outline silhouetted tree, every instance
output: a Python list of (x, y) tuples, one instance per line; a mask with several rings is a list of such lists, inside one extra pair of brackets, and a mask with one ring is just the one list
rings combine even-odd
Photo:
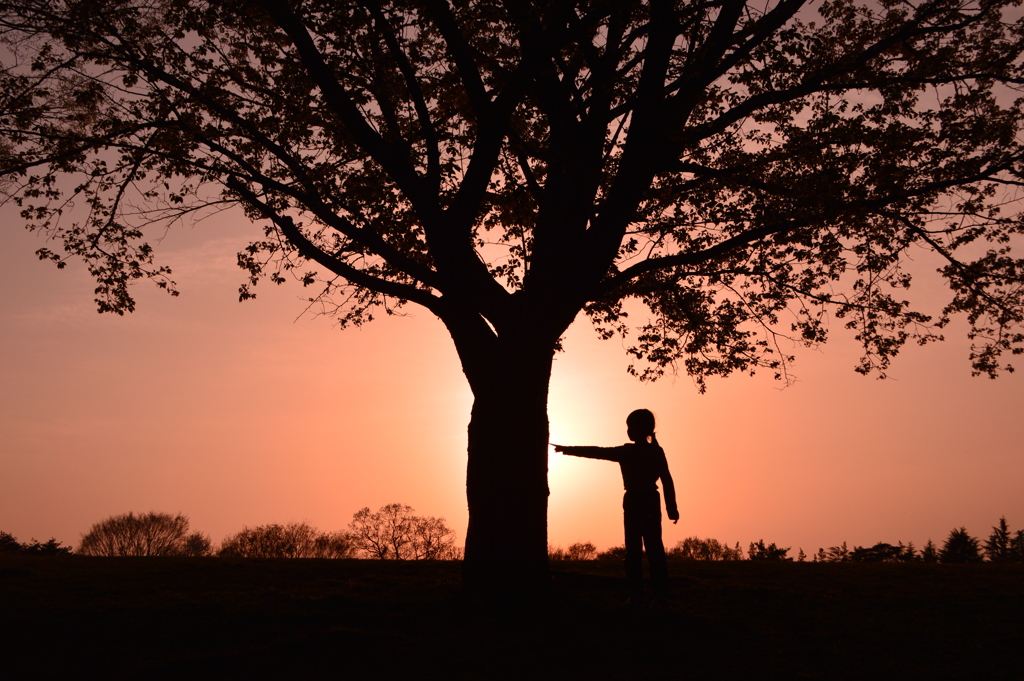
[[(865, 348), (858, 371), (881, 373), (907, 340), (932, 341), (952, 313), (966, 313), (974, 343), (973, 370), (995, 376), (1003, 353), (1022, 347), (1020, 263), (1005, 246), (1021, 226), (1015, 215), (999, 215), (1003, 187), (1019, 183), (1021, 102), (996, 95), (1021, 83), (1021, 22), (1011, 23), (1016, 0), (936, 0), (919, 3), (777, 0), (766, 3), (574, 0), (536, 1), (397, 0), (368, 3), (298, 0), (7, 0), (0, 7), (4, 54), (0, 77), (0, 180), (28, 224), (62, 245), (64, 253), (41, 248), (38, 255), (63, 266), (67, 257), (80, 257), (96, 280), (99, 309), (122, 314), (135, 308), (127, 285), (146, 276), (175, 293), (169, 270), (155, 263), (147, 234), (185, 216), (237, 203), (263, 230), (238, 259), (249, 277), (239, 296), (250, 299), (261, 277), (280, 283), (290, 275), (316, 289), (309, 299), (347, 326), (413, 301), (441, 319), (452, 337), (474, 396), (468, 439), (466, 577), (472, 584), (546, 583), (547, 391), (554, 353), (569, 325), (584, 311), (605, 339), (620, 334), (641, 379), (680, 367), (703, 389), (707, 377), (766, 368), (784, 379), (791, 359), (782, 345), (823, 343), (830, 309)], [(952, 295), (936, 318), (904, 301), (906, 254), (935, 253)], [(625, 307), (635, 304), (650, 321), (629, 335)]]
[(668, 553), (669, 559), (686, 560), (698, 560), (711, 561), (726, 560), (726, 554), (730, 552), (729, 547), (714, 539), (703, 539), (696, 537), (689, 537), (677, 543)]
[[(189, 533), (189, 522), (187, 517), (181, 514), (173, 515), (153, 512), (137, 515), (130, 513), (114, 516), (95, 524), (82, 538), (77, 553), (94, 556), (169, 556), (194, 555), (194, 547), (203, 542), (197, 537), (202, 537), (201, 533)], [(204, 541), (209, 547), (209, 539)]]
[(1018, 530), (1015, 534), (1014, 538), (1011, 543), (1011, 555), (1013, 559), (1011, 562), (1024, 563), (1024, 530)]
[(460, 556), (454, 545), (455, 534), (446, 524), (443, 518), (414, 516), (414, 508), (400, 504), (389, 504), (372, 513), (367, 506), (354, 514), (350, 528), (355, 547), (369, 557), (384, 559), (456, 559)]
[(850, 560), (850, 554), (845, 541), (839, 546), (834, 546), (829, 548), (825, 553), (825, 562), (844, 562)]
[(793, 561), (787, 555), (789, 548), (781, 548), (772, 543), (766, 546), (763, 540), (759, 540), (755, 543), (753, 542), (749, 545), (748, 552), (748, 560), (757, 561), (769, 560), (772, 561)]
[(933, 541), (929, 538), (922, 550), (921, 555), (921, 560), (926, 563), (937, 563), (939, 560), (939, 552)]
[(575, 543), (569, 546), (566, 552), (566, 559), (576, 561), (592, 560), (596, 559), (597, 554), (596, 547), (590, 542), (583, 542), (581, 543)]
[(967, 563), (982, 562), (983, 558), (981, 553), (979, 540), (968, 534), (965, 527), (952, 530), (939, 554), (940, 561), (944, 563)]
[(14, 536), (6, 532), (0, 531), (0, 554), (7, 553), (20, 553), (21, 545)]
[(200, 532), (193, 532), (186, 538), (182, 554), (187, 556), (198, 557), (210, 556), (213, 552), (213, 546), (210, 537)]
[(1013, 546), (1013, 538), (1006, 521), (1005, 516), (1000, 518), (999, 525), (992, 527), (993, 531), (985, 544), (984, 550), (986, 558), (991, 562), (999, 563), (1014, 562), (1019, 562), (1014, 555)]
[(848, 560), (856, 562), (904, 562), (904, 548), (902, 543), (895, 546), (884, 542), (880, 542), (871, 547), (864, 547), (856, 546), (850, 554)]

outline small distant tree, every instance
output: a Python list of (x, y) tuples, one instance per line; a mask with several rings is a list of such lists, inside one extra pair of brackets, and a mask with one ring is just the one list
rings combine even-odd
[(1018, 530), (1015, 534), (1015, 536), (1011, 543), (1011, 550), (1012, 562), (1019, 563), (1024, 563), (1024, 530)]
[(679, 542), (668, 553), (669, 558), (678, 560), (715, 561), (725, 560), (725, 555), (729, 548), (715, 539), (702, 539), (698, 537), (689, 537)]
[(939, 560), (939, 552), (933, 541), (929, 538), (927, 542), (924, 546), (921, 552), (921, 561), (927, 563), (937, 563)]
[(850, 554), (845, 541), (839, 546), (834, 546), (829, 548), (826, 552), (825, 562), (844, 562), (850, 560)]
[(849, 556), (849, 561), (860, 562), (902, 562), (904, 550), (902, 543), (895, 546), (884, 542), (880, 542), (871, 547), (855, 547)]
[(21, 546), (20, 544), (14, 536), (8, 533), (0, 531), (0, 554), (9, 553), (16, 553), (20, 552)]
[(753, 542), (749, 545), (748, 552), (748, 560), (773, 561), (792, 561), (793, 559), (786, 556), (790, 549), (777, 547), (774, 542), (766, 546), (763, 540), (758, 540), (758, 542)]
[(913, 542), (908, 542), (901, 555), (900, 558), (903, 562), (915, 562), (920, 560)]
[(613, 546), (604, 551), (597, 554), (597, 560), (625, 560), (626, 556), (626, 551), (625, 546)]
[(969, 563), (982, 562), (983, 558), (981, 552), (979, 540), (969, 535), (964, 526), (960, 528), (952, 530), (942, 549), (939, 554), (940, 561), (944, 563)]
[(575, 543), (569, 546), (566, 553), (566, 559), (574, 561), (594, 560), (597, 555), (596, 547), (590, 542), (584, 542), (580, 543)]
[(806, 560), (806, 555), (802, 549), (802, 546), (799, 550), (799, 553), (797, 559), (798, 562), (805, 562)]
[[(195, 555), (194, 549), (205, 542), (201, 533), (189, 533), (189, 519), (180, 513), (176, 515), (153, 512), (137, 515), (130, 513), (110, 517), (94, 525), (82, 538), (78, 553), (93, 556), (172, 556)], [(207, 546), (210, 540), (204, 539)]]
[(744, 558), (743, 551), (738, 541), (733, 548), (725, 547), (722, 559), (725, 560), (743, 560)]
[(447, 526), (445, 519), (439, 517), (413, 516), (412, 525), (412, 546), (413, 554), (411, 558), (419, 560), (444, 560), (455, 559), (460, 556), (455, 543), (456, 533)]
[(455, 544), (455, 532), (449, 528), (443, 518), (415, 516), (413, 507), (401, 504), (389, 504), (372, 513), (367, 506), (356, 512), (350, 525), (351, 535), (356, 549), (371, 558), (384, 559), (458, 559), (461, 555)]
[(991, 562), (998, 563), (1015, 562), (1013, 554), (1012, 545), (1013, 539), (1005, 518), (1005, 516), (1000, 518), (999, 525), (992, 528), (993, 530), (985, 544), (984, 551), (986, 558)]
[(354, 555), (354, 542), (346, 532), (323, 533), (306, 522), (294, 522), (286, 525), (272, 524), (244, 528), (240, 532), (225, 539), (218, 555), (225, 557), (256, 558), (348, 558)]
[(201, 557), (213, 555), (213, 547), (210, 537), (200, 532), (193, 532), (186, 538), (182, 555), (194, 557)]

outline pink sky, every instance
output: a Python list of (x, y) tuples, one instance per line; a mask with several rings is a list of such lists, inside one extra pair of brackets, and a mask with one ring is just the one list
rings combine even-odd
[[(327, 318), (302, 315), (301, 286), (260, 284), (256, 301), (238, 304), (235, 253), (255, 231), (241, 220), (223, 217), (172, 230), (157, 250), (174, 270), (183, 295), (173, 299), (145, 283), (137, 286), (138, 312), (123, 318), (96, 314), (90, 281), (78, 264), (60, 272), (32, 255), (43, 243), (7, 211), (0, 255), (0, 470), (0, 529), (25, 540), (54, 538), (74, 546), (93, 523), (124, 511), (182, 512), (216, 541), (246, 525), (306, 520), (324, 530), (344, 529), (357, 509), (404, 502), (424, 515), (443, 516), (463, 539), (467, 517), (464, 490), (466, 427), (472, 400), (444, 327), (422, 309), (342, 333)], [(620, 341), (599, 342), (584, 319), (569, 330), (565, 352), (557, 357), (549, 402), (552, 442), (614, 446), (625, 441), (625, 415), (639, 406), (653, 409), (678, 491), (681, 521), (664, 529), (667, 546), (694, 535), (742, 545), (761, 539), (810, 554), (822, 546), (941, 540), (960, 525), (984, 539), (1003, 514), (1013, 529), (1024, 528), (1024, 420), (1019, 417), (1024, 378), (1015, 374), (995, 380), (971, 377), (963, 324), (954, 325), (945, 344), (905, 349), (884, 381), (854, 373), (857, 349), (839, 323), (833, 323), (833, 340), (819, 351), (797, 351), (796, 384), (785, 389), (768, 374), (711, 381), (705, 396), (684, 376), (643, 385), (628, 376)], [(594, 542), (601, 549), (621, 543), (621, 480), (614, 464), (551, 455), (550, 543)], [(916, 296), (935, 294), (922, 285)]]

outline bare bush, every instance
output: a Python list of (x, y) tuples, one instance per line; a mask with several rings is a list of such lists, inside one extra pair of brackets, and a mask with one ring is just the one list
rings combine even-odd
[(189, 533), (189, 519), (180, 513), (176, 515), (153, 512), (137, 515), (130, 513), (110, 517), (94, 525), (82, 538), (78, 553), (93, 556), (159, 556), (208, 555), (210, 546), (209, 538), (198, 532)]
[(676, 560), (713, 561), (743, 560), (743, 552), (738, 543), (732, 548), (727, 544), (711, 538), (707, 539), (696, 537), (689, 537), (677, 543), (667, 554), (668, 558)]
[(567, 559), (567, 553), (561, 546), (556, 547), (550, 544), (549, 543), (547, 552), (549, 561), (558, 561)]
[(219, 552), (219, 556), (250, 558), (348, 558), (353, 556), (354, 548), (351, 536), (346, 532), (323, 533), (307, 523), (293, 523), (285, 525), (273, 524), (244, 528), (240, 532), (225, 539)]
[(596, 547), (590, 542), (584, 542), (580, 543), (575, 543), (569, 546), (566, 552), (566, 556), (567, 560), (579, 561), (586, 560), (594, 560), (597, 556)]

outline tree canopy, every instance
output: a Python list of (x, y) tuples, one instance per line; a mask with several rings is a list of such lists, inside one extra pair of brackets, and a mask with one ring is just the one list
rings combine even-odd
[[(267, 233), (239, 257), (252, 278), (241, 289), (244, 299), (263, 275), (279, 282), (289, 271), (317, 290), (312, 297), (345, 323), (361, 323), (380, 305), (389, 311), (413, 300), (446, 319), (471, 313), (499, 334), (535, 305), (570, 319), (583, 306), (604, 334), (626, 331), (623, 301), (636, 298), (651, 311), (629, 347), (647, 377), (680, 360), (696, 378), (782, 362), (774, 333), (813, 343), (825, 339), (824, 312), (846, 319), (866, 349), (862, 370), (882, 369), (907, 338), (926, 340), (955, 312), (966, 312), (973, 323), (975, 368), (990, 375), (1000, 367), (999, 352), (1020, 346), (1020, 263), (1006, 251), (1020, 220), (998, 211), (1019, 179), (1020, 28), (1002, 16), (1000, 2), (779, 2), (756, 7), (743, 2), (374, 2), (20, 0), (3, 3), (2, 173), (32, 224), (58, 237), (68, 253), (40, 252), (60, 263), (69, 254), (84, 258), (97, 278), (99, 309), (121, 313), (134, 307), (127, 284), (146, 275), (173, 291), (169, 270), (156, 264), (144, 230), (150, 223), (239, 202)], [(953, 299), (937, 318), (916, 310), (901, 298), (911, 279), (901, 260), (921, 247), (939, 253)], [(75, 186), (56, 181), (60, 172), (79, 175)], [(64, 215), (75, 199), (83, 214)]]
[[(97, 281), (98, 309), (122, 314), (135, 307), (128, 284), (147, 277), (173, 293), (176, 285), (149, 243), (151, 229), (237, 204), (264, 232), (238, 258), (247, 275), (239, 297), (250, 298), (263, 277), (279, 283), (293, 276), (311, 289), (310, 301), (345, 324), (359, 324), (411, 302), (427, 308), (448, 326), (476, 399), (470, 433), (468, 563), (477, 528), (528, 523), (531, 551), (543, 560), (546, 499), (546, 394), (551, 358), (565, 329), (583, 310), (605, 338), (622, 335), (641, 379), (680, 369), (697, 380), (765, 367), (784, 378), (792, 347), (825, 341), (831, 317), (843, 320), (864, 347), (859, 371), (882, 374), (906, 341), (935, 341), (953, 314), (969, 320), (974, 371), (993, 376), (1023, 350), (1021, 262), (1009, 249), (1022, 227), (1014, 200), (1021, 181), (1021, 55), (1024, 27), (1012, 0), (822, 0), (490, 0), (6, 0), (0, 3), (0, 113), (2, 189), (30, 225), (64, 246), (38, 253), (62, 266), (68, 257), (83, 258)], [(950, 293), (942, 310), (921, 310), (904, 298), (912, 278), (906, 261), (928, 253)]]

